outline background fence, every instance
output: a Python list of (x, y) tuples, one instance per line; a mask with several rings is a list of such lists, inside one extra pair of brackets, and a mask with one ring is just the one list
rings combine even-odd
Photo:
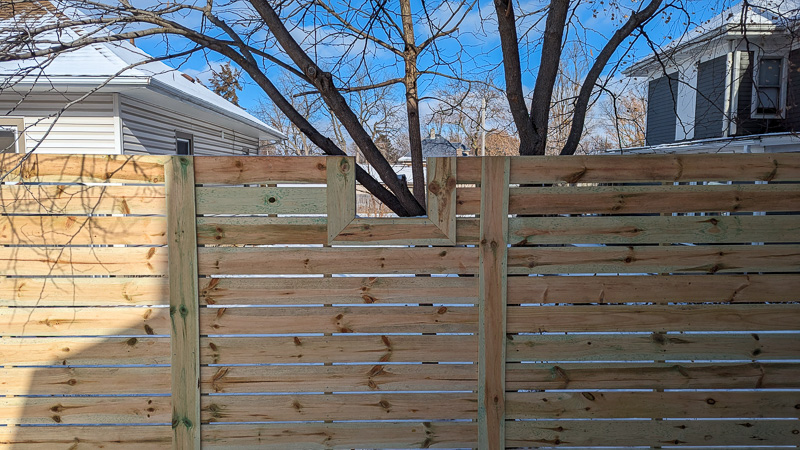
[(15, 448), (227, 448), (456, 448), (543, 447), (800, 446), (800, 154), (745, 155), (441, 158), (429, 160), (428, 217), (408, 219), (356, 218), (353, 159), (334, 157), (113, 157), (1, 155), (0, 173), (9, 173), (0, 189), (0, 396), (0, 446)]

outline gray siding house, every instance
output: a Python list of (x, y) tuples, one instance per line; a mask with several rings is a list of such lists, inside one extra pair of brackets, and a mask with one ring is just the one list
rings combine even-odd
[(646, 148), (625, 149), (632, 152), (797, 151), (800, 141), (794, 134), (800, 131), (800, 43), (795, 34), (800, 17), (800, 0), (754, 0), (733, 6), (670, 44), (657, 55), (652, 55), (636, 63), (626, 71), (626, 75), (647, 80), (648, 100), (646, 131)]

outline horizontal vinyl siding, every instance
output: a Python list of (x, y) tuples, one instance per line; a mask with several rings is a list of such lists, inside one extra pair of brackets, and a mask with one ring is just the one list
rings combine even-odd
[(31, 151), (35, 149), (37, 153), (60, 153), (111, 154), (118, 153), (115, 140), (113, 99), (111, 94), (93, 94), (86, 99), (69, 107), (57, 120), (48, 116), (55, 114), (68, 103), (79, 98), (80, 94), (34, 94), (23, 97), (7, 91), (0, 94), (0, 110), (5, 116), (24, 117), (26, 151)]
[[(255, 154), (258, 147), (258, 137), (245, 136), (216, 124), (192, 118), (185, 114), (172, 111), (163, 107), (151, 105), (120, 95), (120, 114), (122, 119), (123, 147), (126, 154), (144, 153), (157, 154), (172, 154), (176, 152), (175, 142), (176, 131), (193, 135), (194, 153), (198, 155), (221, 155), (242, 154), (241, 147), (249, 148), (251, 154)], [(224, 130), (225, 138), (221, 138)]]

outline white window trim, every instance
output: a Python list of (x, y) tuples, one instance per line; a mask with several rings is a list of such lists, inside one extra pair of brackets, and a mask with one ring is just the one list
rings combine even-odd
[[(768, 54), (761, 51), (754, 51), (753, 60), (751, 63), (753, 68), (753, 82), (751, 100), (751, 118), (756, 119), (785, 119), (788, 81), (788, 67), (789, 63), (787, 55)], [(779, 109), (777, 114), (757, 113), (758, 99), (758, 90), (759, 70), (761, 59), (781, 59), (781, 73)]]
[(18, 153), (26, 153), (27, 151), (25, 140), (25, 134), (26, 130), (25, 128), (24, 117), (14, 116), (2, 116), (0, 119), (0, 126), (15, 126), (17, 129), (17, 145)]

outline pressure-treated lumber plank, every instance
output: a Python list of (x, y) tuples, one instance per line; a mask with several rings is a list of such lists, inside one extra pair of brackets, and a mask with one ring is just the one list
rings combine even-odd
[(162, 423), (168, 422), (170, 418), (170, 397), (149, 397), (0, 397), (0, 423), (41, 424), (79, 424)]
[(506, 301), (508, 211), (509, 157), (483, 157), (482, 164), (480, 242), (479, 292), (478, 393), (478, 415), (479, 447), (487, 449), (500, 449), (504, 441), (505, 409), (504, 397), (505, 389), (505, 377)]
[(451, 245), (455, 243), (427, 218), (355, 218), (342, 230), (338, 234), (335, 239), (335, 243), (339, 245), (348, 244), (383, 244), (394, 245)]
[(345, 333), (458, 332), (475, 332), (477, 328), (477, 307), (456, 307), (434, 306), (402, 307), (333, 307), (325, 308), (303, 307), (249, 308), (211, 308), (200, 310), (200, 332), (205, 335), (212, 334), (273, 334), (296, 333)]
[[(794, 211), (800, 210), (800, 186), (795, 184), (738, 185), (710, 185), (592, 186), (514, 187), (510, 189), (509, 208), (510, 214), (623, 214), (713, 212)], [(478, 214), (480, 209), (480, 188), (458, 188), (457, 195), (457, 214)]]
[(234, 185), (247, 184), (292, 183), (315, 183), (324, 184), (326, 180), (326, 157), (305, 157), (301, 158), (273, 156), (267, 157), (241, 156), (198, 156), (193, 158), (195, 167), (195, 182), (201, 184), (230, 184)]
[(172, 369), (172, 411), (173, 447), (181, 449), (200, 449), (199, 326), (197, 245), (195, 197), (195, 171), (192, 157), (176, 156), (165, 166), (168, 212), (169, 272)]
[(436, 158), (428, 158), (427, 165), (428, 176), (427, 195), (427, 212), (428, 218), (454, 245), (456, 240), (456, 157), (438, 157)]
[(108, 335), (122, 334), (129, 335), (169, 335), (169, 323), (168, 310), (164, 308), (116, 307), (77, 308), (73, 307), (55, 308), (0, 308), (0, 327), (7, 336), (51, 336)]
[(168, 305), (168, 280), (164, 278), (149, 277), (131, 278), (0, 278), (0, 306), (118, 306), (149, 305)]
[(242, 244), (261, 245), (284, 244), (323, 244), (327, 242), (327, 219), (322, 217), (200, 217), (197, 220), (198, 244), (204, 245), (213, 244)]
[(800, 245), (768, 245), (762, 246), (740, 245), (715, 245), (713, 246), (640, 246), (618, 247), (556, 247), (534, 248), (514, 247), (509, 249), (508, 254), (509, 273), (517, 274), (528, 273), (550, 274), (565, 273), (664, 273), (669, 272), (692, 273), (780, 272), (792, 272), (800, 270)]
[(352, 335), (336, 335), (332, 336), (235, 337), (209, 337), (201, 339), (201, 363), (206, 364), (250, 364), (359, 363), (409, 362), (477, 362), (477, 337), (473, 335), (429, 335), (425, 336), (381, 335), (366, 336)]
[(61, 247), (0, 247), (0, 273), (7, 275), (32, 276), (53, 276), (112, 275), (120, 276), (133, 275), (165, 275), (167, 271), (167, 249), (162, 247), (79, 247), (75, 248)]
[[(800, 346), (800, 334), (750, 333), (741, 333), (732, 334), (666, 334), (660, 333), (638, 334), (540, 335), (509, 335), (507, 345), (507, 361), (625, 361), (670, 360), (785, 360), (797, 359)], [(610, 325), (609, 330), (617, 326)]]
[(689, 303), (712, 302), (737, 303), (760, 302), (787, 302), (800, 300), (800, 275), (756, 274), (741, 275), (726, 274), (713, 276), (697, 275), (609, 276), (582, 277), (536, 276), (514, 276), (508, 278), (508, 304), (533, 303), (603, 303), (648, 302), (662, 303), (673, 302)]
[(313, 274), (336, 273), (392, 274), (427, 273), (476, 273), (478, 266), (478, 251), (474, 248), (280, 248), (223, 248), (198, 248), (198, 259), (200, 274), (205, 275), (236, 274)]
[(588, 448), (594, 446), (659, 446), (663, 445), (700, 446), (741, 446), (800, 445), (800, 421), (792, 420), (681, 420), (659, 421), (571, 421), (557, 420), (508, 422), (506, 445), (510, 447), (527, 446), (564, 446)]
[(166, 204), (163, 186), (96, 186), (74, 185), (5, 185), (0, 190), (0, 214), (72, 214), (76, 215), (93, 214), (165, 214)]
[(510, 219), (509, 243), (514, 244), (636, 244), (659, 243), (734, 243), (767, 242), (775, 243), (796, 242), (800, 231), (800, 215), (795, 216), (712, 216), (620, 217), (523, 217)]
[(328, 243), (332, 243), (343, 229), (356, 217), (356, 166), (354, 157), (332, 157), (327, 157), (327, 211)]
[(63, 155), (15, 154), (5, 153), (0, 156), (0, 173), (9, 174), (5, 181), (41, 182), (72, 183), (105, 182), (163, 183), (164, 179), (163, 165), (171, 157), (147, 155), (141, 156), (125, 155)]
[(445, 364), (377, 364), (375, 365), (347, 365), (325, 366), (316, 365), (280, 366), (220, 366), (202, 368), (201, 387), (203, 393), (327, 392), (434, 391), (475, 390), (477, 375), (477, 367), (472, 364), (463, 365)]
[(162, 245), (166, 243), (166, 220), (162, 217), (99, 217), (77, 216), (0, 216), (0, 245), (34, 245), (38, 246), (61, 245)]
[(610, 305), (550, 307), (530, 307), (508, 306), (508, 333), (535, 332), (589, 332), (612, 331), (763, 331), (800, 330), (800, 306), (792, 304), (747, 305), (673, 305), (626, 306)]
[(14, 367), (12, 368), (0, 368), (0, 395), (106, 395), (129, 394), (170, 394), (170, 367), (99, 367), (83, 368), (61, 367)]
[(338, 420), (397, 420), (474, 419), (477, 413), (477, 401), (474, 393), (373, 394), (373, 393), (360, 394), (306, 395), (233, 396), (223, 395), (202, 397), (202, 422), (262, 422), (285, 421)]
[(478, 302), (477, 279), (469, 277), (349, 277), (333, 278), (306, 277), (302, 278), (200, 278), (200, 304), (219, 305), (246, 304), (260, 305), (319, 304), (363, 304), (386, 303), (468, 303), (473, 304)]
[[(639, 363), (599, 363), (518, 364), (512, 363), (506, 365), (506, 390), (579, 389), (797, 389), (800, 385), (800, 364), (792, 363), (653, 363), (641, 362)], [(798, 353), (795, 347), (794, 356)]]
[(198, 187), (196, 191), (197, 214), (326, 214), (326, 188), (270, 187)]
[(170, 364), (170, 343), (168, 338), (136, 337), (52, 338), (45, 337), (41, 338), (0, 338), (0, 353), (5, 364), (16, 365), (110, 365), (135, 364)]
[(379, 449), (408, 448), (469, 448), (477, 446), (477, 431), (474, 423), (466, 422), (425, 422), (342, 423), (264, 424), (231, 425), (215, 424), (203, 426), (202, 432), (204, 448), (249, 450), (264, 449), (295, 450), (371, 448)]
[(794, 405), (800, 404), (800, 392), (767, 392), (760, 392), (553, 392), (511, 392), (506, 394), (507, 416), (511, 419), (610, 418), (797, 418), (797, 410)]
[(67, 449), (71, 447), (77, 449), (96, 449), (113, 448), (117, 450), (161, 450), (170, 446), (171, 440), (171, 433), (169, 425), (159, 426), (149, 426), (104, 426), (99, 428), (92, 426), (7, 427), (0, 427), (0, 448), (12, 448), (16, 450), (46, 449)]
[[(635, 155), (546, 156), (521, 157), (511, 159), (510, 183), (515, 184), (538, 183), (579, 183), (612, 182), (621, 183), (701, 181), (800, 181), (800, 155), (794, 153), (767, 154)], [(460, 158), (458, 165), (458, 183), (480, 183), (480, 160), (476, 158)]]

